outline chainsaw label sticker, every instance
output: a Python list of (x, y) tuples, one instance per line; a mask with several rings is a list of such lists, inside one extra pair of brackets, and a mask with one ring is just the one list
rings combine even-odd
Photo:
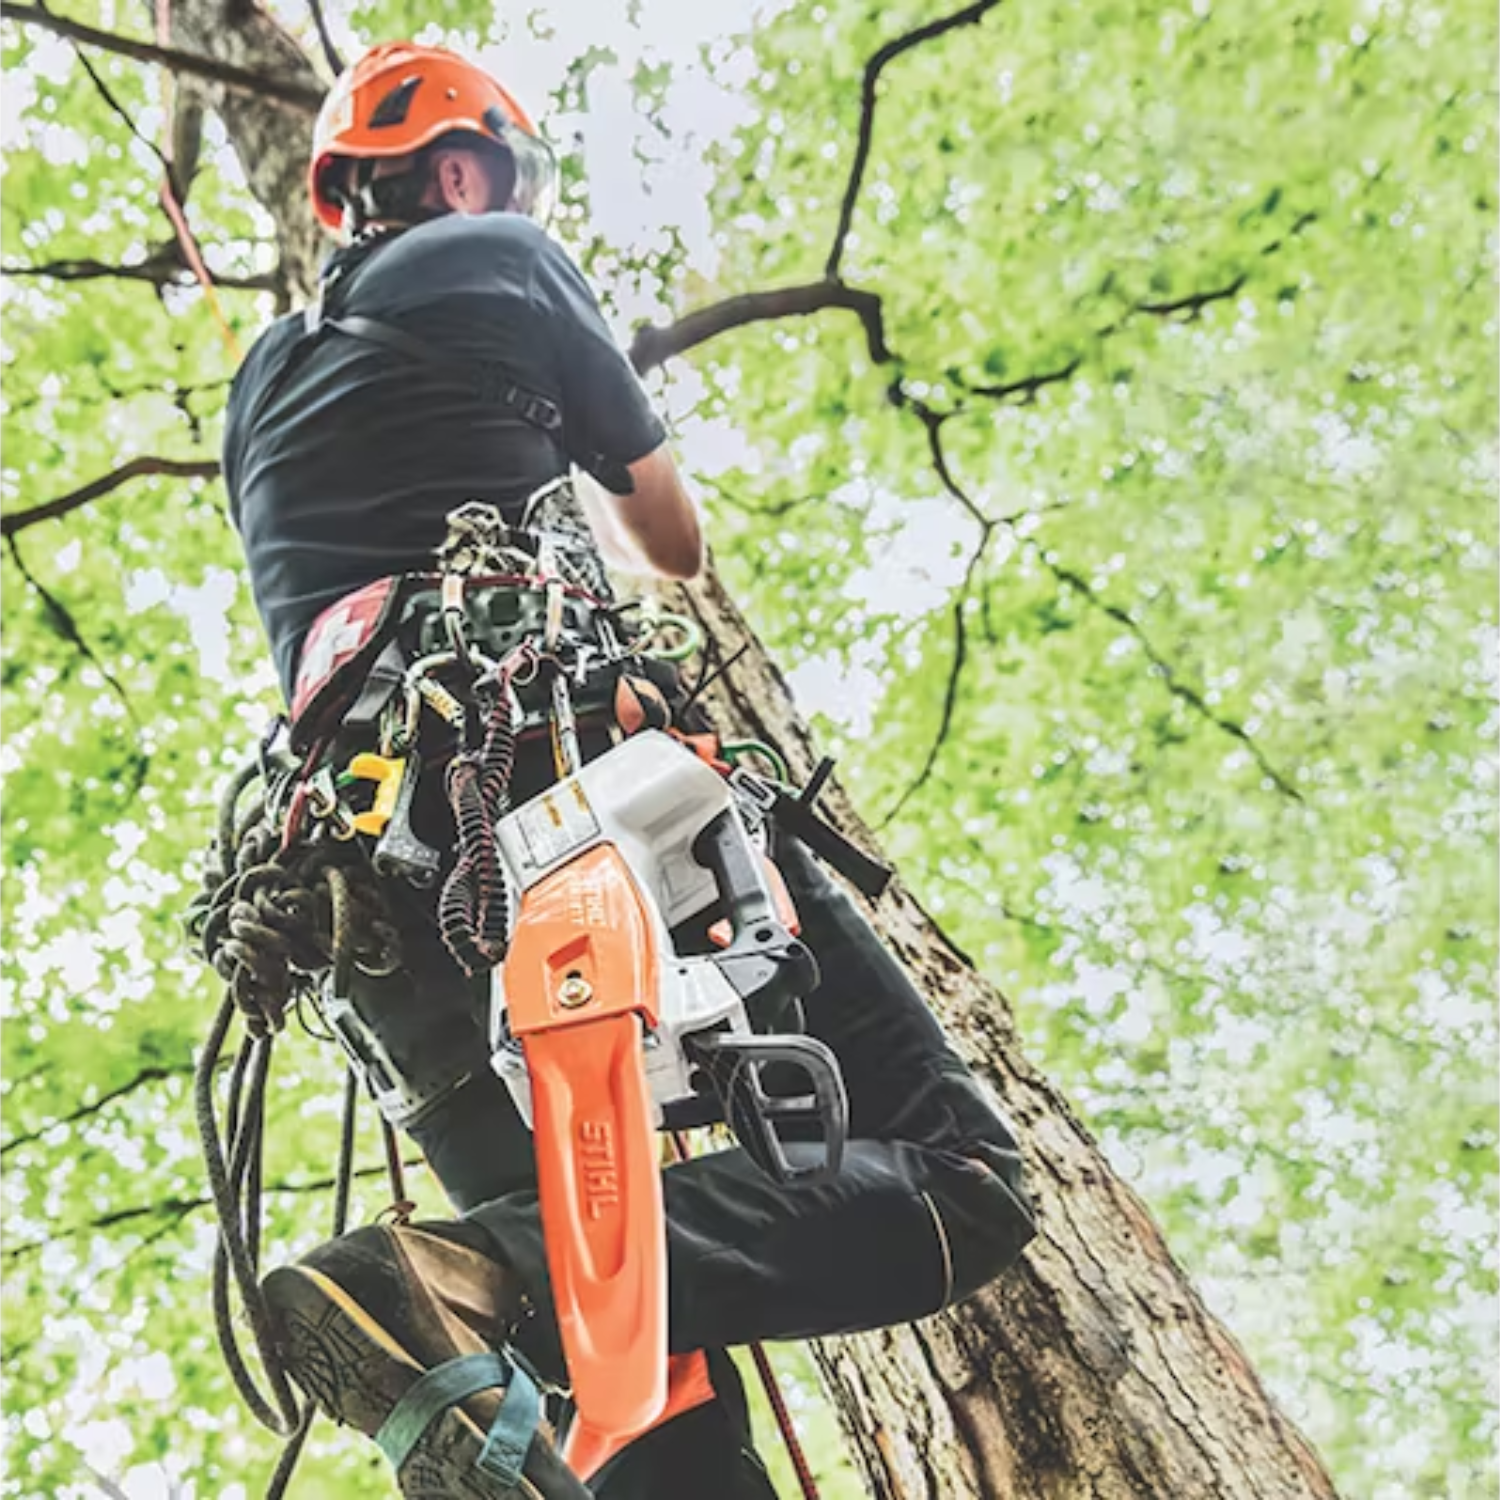
[(596, 841), (601, 830), (581, 785), (576, 780), (561, 784), (526, 803), (515, 815), (515, 823), (521, 834), (529, 857), (537, 867), (544, 868)]

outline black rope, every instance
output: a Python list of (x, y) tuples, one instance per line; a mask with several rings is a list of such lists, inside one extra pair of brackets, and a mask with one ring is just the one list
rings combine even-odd
[[(260, 1422), (283, 1437), (294, 1433), (303, 1415), (279, 1359), (275, 1357), (269, 1319), (243, 1235), (241, 1211), (234, 1192), (231, 1164), (227, 1162), (213, 1098), (213, 1075), (236, 1009), (232, 998), (226, 997), (211, 1029), (195, 1077), (195, 1108), (211, 1193), (218, 1217), (220, 1231), (214, 1266), (213, 1298), (221, 1348), (238, 1390)], [(240, 1351), (230, 1315), (228, 1283), (232, 1273), (271, 1387), (270, 1399), (264, 1395), (251, 1374)], [(253, 1040), (247, 1037), (235, 1066), (235, 1075), (242, 1075), (242, 1060), (247, 1058)], [(231, 1144), (232, 1157), (238, 1155), (238, 1139)], [(231, 1115), (240, 1114), (232, 1102)], [(231, 1082), (231, 1099), (237, 1094)]]
[[(188, 930), (225, 984), (225, 995), (194, 1070), (194, 1104), (209, 1185), (219, 1225), (212, 1275), (212, 1302), (221, 1351), (234, 1384), (259, 1422), (288, 1440), (269, 1485), (268, 1500), (285, 1493), (317, 1408), (298, 1398), (285, 1369), (270, 1313), (260, 1289), (265, 1106), (274, 1040), (290, 1006), (299, 1006), (329, 969), (346, 988), (356, 963), (372, 972), (390, 972), (400, 960), (398, 940), (360, 846), (319, 837), (283, 849), (282, 826), (298, 768), (290, 762), (270, 763), (263, 756), (231, 778), (220, 803), (217, 838), (206, 862), (203, 888), (188, 912)], [(345, 1093), (343, 1130), (334, 1193), (334, 1236), (347, 1228), (352, 1181), (357, 1083), (352, 1068)], [(246, 1029), (229, 1073), (221, 1122), (213, 1081), (237, 1013)], [(257, 1380), (236, 1333), (235, 1298), (248, 1321), (262, 1376)]]
[(359, 1085), (358, 1076), (351, 1064), (346, 1070), (345, 1083), (341, 1114), (341, 1132), (335, 1186), (333, 1218), (333, 1238), (341, 1236), (347, 1227), (352, 1185), (356, 1113)]

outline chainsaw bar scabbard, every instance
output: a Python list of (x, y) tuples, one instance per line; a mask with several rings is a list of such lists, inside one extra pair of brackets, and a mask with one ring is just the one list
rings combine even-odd
[(657, 1024), (658, 960), (655, 930), (622, 855), (612, 844), (594, 845), (526, 890), (505, 963), (510, 1027), (521, 1042), (531, 1080), (540, 1204), (556, 1309), (578, 1409), (594, 1430), (622, 1435), (640, 1431), (658, 1416), (667, 1398), (666, 1254), (660, 1172), (655, 1153), (655, 1115), (642, 1059), (642, 1029)]

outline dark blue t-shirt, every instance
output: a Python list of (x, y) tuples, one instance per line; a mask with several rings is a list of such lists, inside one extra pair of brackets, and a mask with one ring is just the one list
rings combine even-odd
[[(417, 359), (375, 343), (327, 330), (309, 340), (301, 313), (279, 319), (251, 349), (230, 391), (224, 445), (224, 471), (232, 515), (242, 535), (254, 597), (273, 649), (282, 688), (289, 696), (302, 641), (315, 616), (344, 594), (385, 575), (428, 568), (445, 534), (445, 514), (469, 500), (488, 500), (514, 519), (527, 495), (574, 463), (597, 472), (633, 462), (657, 448), (666, 434), (628, 362), (614, 342), (590, 288), (565, 252), (534, 223), (514, 214), (449, 215), (377, 242), (337, 252), (327, 299), (329, 315), (372, 318), (420, 339), (434, 358)], [(493, 395), (495, 375), (555, 402), (564, 417), (560, 436), (546, 432)]]

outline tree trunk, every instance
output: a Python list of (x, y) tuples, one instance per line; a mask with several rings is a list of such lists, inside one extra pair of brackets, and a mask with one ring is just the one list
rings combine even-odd
[[(1271, 1401), (1237, 1343), (1203, 1306), (1139, 1198), (1112, 1170), (1066, 1102), (1023, 1056), (1009, 1006), (903, 887), (895, 883), (869, 910), (872, 920), (1021, 1130), (1041, 1230), (1020, 1265), (999, 1284), (947, 1313), (904, 1328), (821, 1344), (817, 1357), (873, 1496), (881, 1500), (1284, 1500), (1335, 1496), (1334, 1487), (1308, 1443)], [(750, 649), (708, 694), (719, 720), (779, 747), (801, 777), (817, 759), (784, 680), (714, 576), (681, 591), (688, 606), (726, 654), (748, 641)], [(877, 846), (845, 796), (831, 783), (822, 806), (845, 832), (870, 851)]]
[[(908, 892), (895, 884), (872, 908), (874, 922), (1019, 1125), (1042, 1227), (1020, 1266), (996, 1288), (919, 1325), (823, 1345), (818, 1356), (873, 1497), (906, 1500), (1285, 1500), (1334, 1496), (1332, 1484), (1306, 1441), (1273, 1405), (1237, 1344), (1210, 1315), (1173, 1259), (1141, 1201), (1112, 1171), (1066, 1103), (1023, 1057), (1008, 1004), (971, 966)], [(276, 223), (287, 287), (305, 293), (320, 255), (318, 232), (306, 204), (302, 175), (312, 122), (297, 109), (208, 85), (255, 192)], [(712, 573), (681, 595), (725, 655), (747, 642), (749, 649), (709, 694), (722, 725), (775, 743), (803, 775), (816, 759), (784, 681)], [(232, 0), (175, 0), (173, 42), (260, 72), (305, 81), (316, 76), (304, 53), (263, 12)], [(867, 849), (875, 843), (841, 792), (832, 787), (824, 808)]]

